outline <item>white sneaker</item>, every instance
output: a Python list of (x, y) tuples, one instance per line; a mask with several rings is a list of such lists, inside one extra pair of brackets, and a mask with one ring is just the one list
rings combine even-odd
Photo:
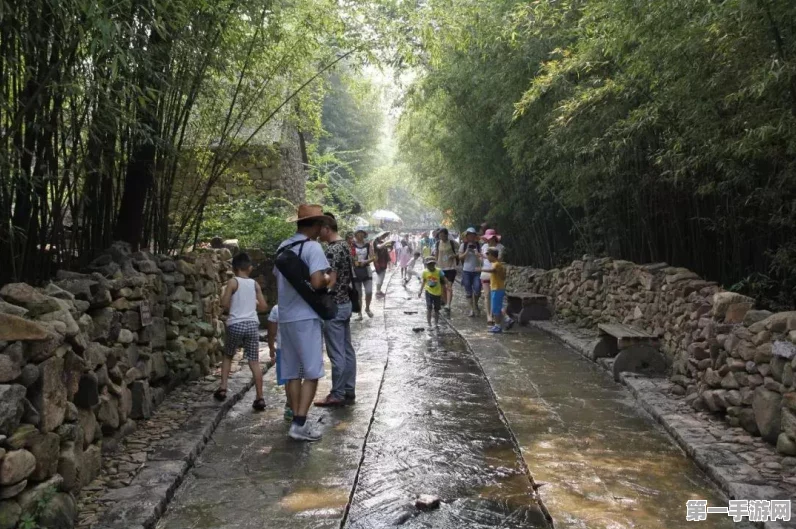
[(308, 422), (303, 426), (299, 426), (295, 422), (291, 424), (289, 431), (288, 436), (295, 440), (312, 442), (320, 440), (322, 438), (322, 434), (312, 428)]

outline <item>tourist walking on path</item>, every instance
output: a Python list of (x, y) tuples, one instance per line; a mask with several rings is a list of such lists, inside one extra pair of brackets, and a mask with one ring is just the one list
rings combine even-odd
[(390, 251), (392, 246), (392, 242), (388, 240), (390, 232), (383, 232), (376, 237), (373, 244), (373, 248), (375, 256), (374, 267), (377, 276), (376, 285), (376, 298), (383, 298), (384, 296), (382, 289), (386, 275), (390, 262)]
[(445, 311), (449, 316), (451, 310), (453, 294), (453, 285), (455, 284), (457, 259), (456, 245), (450, 238), (448, 228), (441, 228), (438, 233), (438, 239), (434, 251), (436, 262), (446, 279), (445, 291), (443, 293), (442, 301), (445, 306)]
[(353, 287), (353, 262), (346, 242), (339, 237), (337, 223), (333, 215), (326, 213), (333, 221), (322, 229), (321, 240), (327, 244), (326, 257), (331, 266), (329, 289), (338, 307), (337, 315), (333, 319), (325, 321), (323, 329), (327, 353), (332, 367), (332, 389), (325, 399), (314, 402), (317, 407), (334, 407), (355, 402), (356, 362), (356, 355), (351, 338), (350, 320), (352, 313), (352, 304), (350, 291)]
[(446, 280), (440, 269), (436, 268), (436, 261), (432, 256), (425, 260), (426, 267), (421, 276), (421, 287), (417, 297), (419, 298), (425, 293), (427, 312), (426, 311), (428, 325), (431, 326), (432, 312), (434, 318), (435, 326), (439, 327), (439, 317)]
[[(279, 314), (279, 329), (282, 353), (282, 374), (287, 381), (287, 388), (294, 414), (288, 435), (295, 440), (314, 441), (321, 439), (321, 434), (307, 423), (307, 414), (316, 394), (318, 381), (324, 374), (323, 362), (322, 325), (320, 317), (275, 266), (274, 273), (277, 279)], [(278, 254), (289, 249), (295, 253), (306, 266), (309, 274), (308, 280), (314, 290), (324, 289), (331, 282), (327, 273), (329, 265), (322, 247), (315, 239), (319, 237), (322, 227), (332, 220), (323, 214), (321, 207), (316, 205), (301, 205), (296, 216), (288, 220), (297, 224), (297, 233), (280, 244)]]
[[(367, 233), (363, 230), (357, 230), (355, 234), (354, 249), (354, 280), (360, 293), (360, 300), (364, 300), (365, 313), (372, 318), (373, 314), (370, 308), (373, 295), (373, 286), (371, 265), (375, 260), (375, 255), (371, 246), (366, 240)], [(359, 320), (363, 319), (361, 310), (359, 313)]]
[(249, 277), (252, 270), (252, 263), (248, 253), (240, 253), (231, 260), (235, 277), (228, 280), (221, 298), (221, 307), (229, 313), (226, 323), (227, 333), (225, 345), (225, 353), (222, 362), (221, 384), (213, 396), (218, 400), (225, 400), (227, 396), (227, 385), (232, 359), (238, 348), (242, 347), (253, 376), (256, 393), (253, 408), (258, 411), (264, 410), (266, 406), (263, 396), (263, 374), (259, 359), (259, 319), (257, 313), (266, 311), (268, 307), (259, 284)]
[(506, 270), (504, 264), (499, 259), (499, 250), (496, 248), (489, 248), (486, 253), (487, 259), (490, 263), (490, 267), (488, 271), (491, 279), (490, 285), (491, 305), (492, 316), (494, 325), (488, 330), (493, 333), (502, 333), (505, 325), (506, 329), (511, 328), (514, 322), (511, 318), (503, 316), (503, 305), (505, 297), (505, 292)]
[(471, 308), (469, 316), (474, 317), (478, 315), (480, 310), (478, 303), (481, 292), (480, 268), (482, 263), (480, 248), (478, 241), (478, 236), (475, 228), (471, 227), (465, 231), (465, 237), (459, 248), (459, 259), (462, 263), (462, 283)]
[(398, 258), (398, 264), (404, 285), (408, 282), (409, 276), (408, 266), (412, 259), (412, 248), (409, 242), (404, 238), (400, 243), (397, 250)]
[(494, 229), (486, 229), (482, 237), (485, 242), (481, 249), (483, 258), (482, 263), (481, 283), (487, 318), (487, 325), (495, 325), (492, 315), (491, 304), (491, 286), (490, 288), (491, 275), (489, 272), (491, 269), (491, 265), (487, 255), (488, 250), (493, 248), (498, 250), (498, 257), (499, 261), (503, 262), (505, 257), (505, 247), (499, 242), (501, 238)]

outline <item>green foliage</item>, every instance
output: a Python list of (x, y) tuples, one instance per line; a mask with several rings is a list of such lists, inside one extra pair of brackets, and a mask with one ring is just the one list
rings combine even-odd
[(261, 249), (270, 255), (276, 252), (279, 244), (295, 232), (295, 224), (285, 222), (296, 211), (292, 205), (279, 199), (263, 197), (248, 198), (233, 199), (227, 203), (208, 205), (202, 226), (201, 235), (202, 240), (209, 240), (216, 236), (226, 239), (238, 239), (240, 248), (254, 248)]
[[(729, 0), (721, 2), (607, 0), (547, 2), (502, 1), (453, 3), (443, 0), (431, 0), (408, 19), (407, 26), (416, 27), (424, 40), (414, 46), (413, 58), (421, 57), (425, 69), (409, 94), (400, 129), (402, 155), (415, 173), (435, 190), (437, 203), (463, 225), (482, 215), (502, 230), (516, 262), (549, 266), (583, 252), (602, 253), (642, 262), (663, 261), (692, 268), (710, 278), (733, 285), (745, 278), (766, 277), (784, 293), (775, 304), (794, 305), (794, 290), (789, 279), (796, 270), (796, 253), (792, 251), (796, 222), (796, 5), (792, 2)], [(747, 282), (769, 299), (774, 289), (755, 279)]]

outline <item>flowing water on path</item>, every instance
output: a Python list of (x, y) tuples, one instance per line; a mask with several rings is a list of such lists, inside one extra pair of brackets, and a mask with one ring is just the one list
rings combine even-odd
[[(488, 334), (484, 323), (462, 316), (463, 308), (460, 303), (451, 320), (471, 345), (497, 396), (499, 404), (516, 436), (533, 477), (541, 484), (540, 493), (558, 528), (621, 529), (631, 528), (662, 529), (686, 526), (685, 505), (688, 499), (708, 499), (708, 506), (727, 506), (727, 501), (688, 457), (650, 417), (638, 407), (628, 391), (600, 368), (541, 331), (525, 328), (496, 337)], [(740, 527), (725, 515), (712, 514), (699, 527), (712, 528)]]
[[(462, 316), (458, 305), (451, 320), (473, 349), (445, 321), (439, 330), (425, 328), (424, 304), (393, 280), (384, 308), (379, 302), (374, 319), (351, 323), (359, 360), (357, 405), (340, 410), (311, 410), (310, 420), (319, 421), (325, 437), (316, 444), (297, 443), (286, 438), (287, 424), (282, 420), (283, 390), (266, 382), (268, 409), (263, 415), (251, 412), (252, 393), (232, 409), (183, 483), (158, 529), (216, 529), (325, 528), (376, 529), (388, 527), (436, 528), (539, 528), (551, 526), (536, 498), (536, 485), (558, 528), (659, 529), (685, 526), (685, 500), (693, 498), (707, 499), (710, 505), (722, 505), (723, 499), (698, 470), (657, 426), (636, 407), (626, 391), (582, 357), (541, 333), (525, 331), (496, 338), (487, 334), (483, 325)], [(423, 512), (413, 507), (416, 497), (427, 493), (441, 498), (439, 509)], [(699, 527), (714, 528), (731, 526), (726, 516), (713, 515)], [(318, 392), (324, 396), (330, 383), (327, 375)], [(526, 463), (536, 482), (527, 474)]]

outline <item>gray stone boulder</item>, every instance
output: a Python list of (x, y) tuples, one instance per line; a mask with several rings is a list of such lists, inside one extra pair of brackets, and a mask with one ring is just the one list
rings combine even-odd
[(40, 525), (49, 529), (72, 529), (77, 515), (77, 506), (75, 500), (71, 494), (65, 493), (56, 493), (45, 506), (41, 513), (39, 520)]
[(0, 487), (0, 500), (5, 500), (13, 498), (19, 495), (27, 486), (28, 482), (27, 478), (13, 485), (4, 486)]
[(14, 529), (17, 525), (22, 514), (22, 510), (19, 504), (13, 500), (6, 500), (4, 501), (0, 501), (0, 529)]
[[(718, 292), (713, 297), (713, 316), (718, 320), (724, 318), (730, 306), (737, 304), (754, 303), (753, 299), (737, 293), (731, 292)], [(747, 314), (745, 310), (744, 315)]]
[(80, 409), (78, 423), (83, 434), (83, 447), (86, 448), (98, 438), (100, 433), (100, 427), (95, 416), (93, 411), (85, 409)]
[(44, 432), (49, 432), (54, 430), (63, 422), (66, 410), (67, 394), (67, 388), (64, 382), (64, 359), (54, 356), (39, 365), (41, 376), (39, 381), (29, 392), (29, 398), (41, 417), (40, 429)]
[(58, 460), (58, 473), (63, 479), (63, 488), (68, 491), (78, 491), (82, 486), (80, 478), (83, 450), (75, 443), (70, 441), (62, 444)]
[(30, 312), (23, 307), (22, 307), (0, 300), (0, 313), (8, 314), (20, 317), (24, 317)]
[(13, 433), (19, 425), (24, 412), (23, 400), (25, 399), (26, 389), (24, 386), (14, 384), (12, 385), (0, 385), (0, 435), (9, 435)]
[(101, 426), (104, 433), (109, 434), (119, 428), (120, 423), (119, 410), (115, 399), (110, 396), (104, 395), (100, 397), (100, 402), (96, 414), (97, 419)]
[(5, 384), (15, 380), (22, 374), (22, 365), (25, 361), (21, 358), (16, 358), (4, 353), (0, 353), (0, 384)]
[(36, 458), (36, 466), (33, 472), (30, 476), (30, 479), (38, 482), (46, 480), (53, 476), (57, 472), (60, 444), (60, 437), (55, 433), (50, 432), (45, 434), (38, 434), (33, 437), (27, 442), (26, 447)]
[(8, 342), (21, 340), (28, 341), (45, 341), (51, 336), (46, 327), (36, 322), (29, 320), (10, 314), (0, 313), (0, 341), (4, 341)]
[(134, 382), (130, 387), (132, 394), (132, 407), (130, 417), (134, 419), (148, 419), (151, 415), (152, 396), (148, 381), (144, 380), (139, 380)]
[(759, 387), (755, 391), (752, 407), (754, 414), (756, 424), (763, 439), (771, 443), (776, 443), (780, 433), (781, 421), (781, 412), (782, 394)]
[(25, 283), (13, 283), (3, 286), (0, 290), (0, 296), (7, 302), (26, 308), (29, 312), (28, 316), (33, 317), (43, 314), (64, 309), (68, 310), (70, 306), (66, 301), (42, 294), (33, 287)]
[(0, 462), (0, 485), (5, 486), (16, 484), (28, 478), (34, 471), (36, 467), (36, 459), (31, 452), (23, 449), (8, 451)]

